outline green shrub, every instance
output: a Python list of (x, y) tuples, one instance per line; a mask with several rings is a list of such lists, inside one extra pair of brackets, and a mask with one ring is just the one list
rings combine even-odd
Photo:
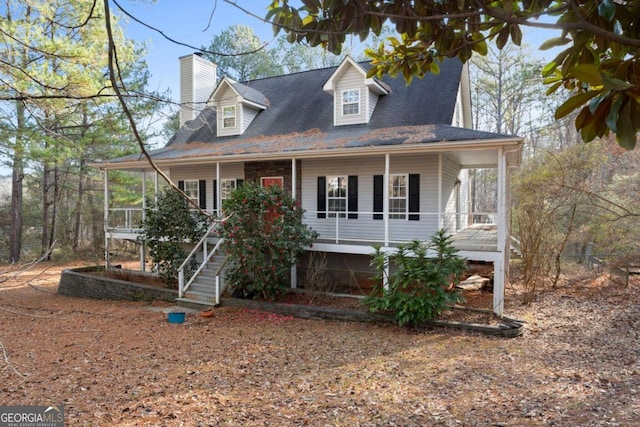
[(225, 277), (229, 285), (245, 294), (265, 299), (272, 299), (285, 291), (291, 268), (296, 262), (298, 257), (317, 235), (302, 220), (304, 212), (290, 195), (277, 186), (264, 187), (247, 183), (234, 191), (224, 204), (225, 220), (220, 224), (219, 234), (224, 238), (228, 261)]
[[(375, 281), (379, 284), (365, 300), (365, 305), (373, 312), (393, 312), (396, 323), (401, 326), (408, 325), (416, 326), (438, 315), (445, 309), (459, 301), (459, 294), (451, 284), (459, 281), (461, 273), (465, 270), (465, 261), (458, 254), (444, 230), (440, 230), (426, 243), (417, 240), (407, 244), (399, 245), (396, 253), (388, 254), (377, 247), (371, 263), (376, 269)], [(389, 289), (384, 289), (382, 284), (387, 272), (386, 265), (391, 265), (391, 272), (387, 278)]]
[[(206, 216), (200, 212), (191, 210), (188, 201), (178, 192), (169, 188), (157, 197), (157, 205), (152, 199), (148, 199), (145, 211), (145, 218), (142, 223), (142, 232), (139, 239), (148, 245), (150, 255), (158, 265), (160, 277), (169, 288), (177, 288), (178, 269), (188, 254), (183, 250), (185, 242), (198, 242), (204, 235), (208, 228), (208, 222)], [(187, 269), (187, 275), (196, 268), (196, 261), (192, 260), (192, 264)]]

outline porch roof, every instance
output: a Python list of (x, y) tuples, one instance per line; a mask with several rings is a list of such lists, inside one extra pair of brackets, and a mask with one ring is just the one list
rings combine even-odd
[[(178, 144), (171, 144), (150, 153), (153, 160), (160, 165), (200, 164), (213, 162), (240, 161), (286, 158), (312, 158), (342, 156), (373, 155), (382, 153), (451, 152), (462, 165), (480, 167), (493, 164), (497, 161), (496, 151), (498, 147), (508, 147), (520, 148), (522, 139), (518, 137), (444, 125), (423, 125), (380, 128), (373, 128), (366, 126), (342, 126), (328, 132), (317, 129), (283, 135), (217, 138), (215, 141), (195, 140)], [(137, 154), (114, 159), (94, 165), (102, 168), (113, 169), (144, 168), (149, 166), (143, 155)], [(211, 119), (205, 110), (199, 119), (207, 121)], [(518, 162), (520, 156), (514, 156), (513, 162)]]

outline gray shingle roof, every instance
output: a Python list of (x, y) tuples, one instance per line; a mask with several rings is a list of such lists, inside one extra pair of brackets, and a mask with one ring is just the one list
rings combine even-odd
[(231, 84), (236, 91), (245, 99), (252, 102), (265, 106), (269, 106), (269, 101), (262, 92), (254, 88), (238, 82), (235, 82)]
[[(411, 85), (406, 85), (403, 78), (382, 77), (381, 81), (391, 89), (391, 94), (380, 97), (369, 123), (343, 126), (333, 126), (333, 96), (323, 91), (324, 84), (337, 68), (333, 67), (256, 80), (240, 84), (236, 89), (249, 99), (262, 103), (254, 98), (262, 96), (268, 100), (269, 108), (260, 111), (243, 135), (216, 137), (216, 112), (211, 108), (205, 109), (196, 119), (185, 124), (165, 147), (151, 152), (154, 160), (171, 160), (236, 155), (292, 153), (313, 150), (327, 150), (373, 146), (461, 141), (501, 138), (508, 136), (449, 126), (452, 122), (463, 65), (457, 59), (447, 59), (440, 66), (440, 75), (428, 74), (423, 80), (415, 79)], [(109, 161), (122, 162), (138, 160), (141, 156), (135, 155)]]

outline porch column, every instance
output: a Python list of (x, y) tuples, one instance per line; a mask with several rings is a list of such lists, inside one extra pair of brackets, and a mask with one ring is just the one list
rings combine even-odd
[[(390, 156), (387, 152), (385, 155), (385, 171), (383, 181), (383, 210), (385, 247), (388, 247), (390, 239), (389, 236), (389, 186), (390, 166)], [(383, 288), (388, 291), (389, 287), (388, 279), (389, 277), (389, 266), (390, 262), (389, 257), (389, 253), (385, 251), (385, 273), (383, 276)]]
[[(297, 172), (296, 159), (292, 158), (291, 168), (292, 180), (292, 185), (291, 194), (293, 199), (296, 200), (297, 176)], [(291, 268), (290, 276), (291, 280), (290, 284), (292, 289), (297, 288), (297, 264), (294, 264)]]
[(216, 195), (215, 206), (217, 206), (217, 212), (213, 213), (219, 217), (221, 217), (221, 194), (220, 190), (221, 186), (220, 177), (220, 163), (216, 161), (216, 186), (215, 193)]
[(157, 206), (159, 193), (158, 195), (159, 189), (159, 175), (157, 171), (155, 171), (154, 176), (154, 202), (155, 206)]
[(108, 171), (105, 167), (104, 172), (104, 206), (103, 219), (104, 225), (103, 224), (104, 231), (105, 268), (109, 268), (110, 263), (109, 252), (109, 234), (108, 230), (109, 208), (109, 201), (108, 178)]
[(383, 182), (383, 207), (384, 229), (384, 236), (385, 246), (389, 246), (389, 193), (389, 186), (390, 164), (390, 156), (387, 152), (385, 155), (385, 170)]
[[(142, 220), (145, 221), (146, 205), (146, 173), (143, 169), (142, 174)], [(140, 270), (145, 273), (145, 263), (146, 259), (145, 248), (145, 243), (141, 241), (140, 246)]]
[(507, 217), (506, 194), (507, 189), (506, 172), (506, 158), (502, 149), (498, 149), (497, 187), (498, 189), (497, 198), (497, 249), (499, 254), (500, 260), (494, 263), (493, 311), (499, 315), (503, 315), (504, 305), (504, 289), (506, 277), (505, 264), (508, 260), (506, 240), (506, 227), (508, 227)]
[(437, 210), (437, 219), (438, 229), (442, 228), (443, 224), (442, 219), (442, 187), (443, 181), (442, 177), (443, 173), (443, 161), (442, 152), (438, 156), (438, 194), (437, 201), (438, 205)]

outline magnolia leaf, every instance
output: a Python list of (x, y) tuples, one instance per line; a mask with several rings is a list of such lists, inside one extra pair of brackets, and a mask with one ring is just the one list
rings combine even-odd
[(557, 38), (552, 38), (547, 40), (544, 42), (539, 46), (539, 50), (546, 50), (564, 45), (565, 45), (571, 42), (571, 39), (564, 37), (555, 37)]
[(636, 144), (637, 134), (632, 115), (632, 106), (631, 102), (627, 102), (621, 109), (617, 124), (617, 139), (620, 146), (628, 150), (634, 149)]
[(605, 74), (602, 74), (603, 84), (606, 89), (613, 90), (621, 90), (619, 91), (630, 89), (634, 87), (634, 85), (630, 83), (623, 80), (612, 77), (610, 77)]
[(593, 98), (588, 104), (589, 108), (589, 111), (593, 114), (595, 114), (597, 109), (602, 103), (604, 101), (609, 99), (610, 92), (606, 92), (601, 95)]
[(589, 84), (592, 86), (603, 86), (603, 79), (598, 66), (594, 64), (581, 64), (570, 68), (569, 71), (574, 77), (581, 81)]
[(598, 14), (602, 17), (606, 19), (607, 21), (612, 22), (615, 15), (615, 9), (616, 7), (614, 1), (610, 0), (602, 0), (598, 7)]
[(555, 119), (560, 119), (566, 116), (576, 109), (582, 106), (592, 98), (598, 94), (598, 91), (590, 91), (588, 92), (580, 93), (571, 97), (558, 107), (555, 113)]
[(620, 113), (620, 108), (622, 104), (623, 98), (622, 96), (617, 96), (611, 107), (608, 115), (606, 121), (607, 126), (614, 132), (617, 133), (618, 131), (617, 123), (619, 119)]

